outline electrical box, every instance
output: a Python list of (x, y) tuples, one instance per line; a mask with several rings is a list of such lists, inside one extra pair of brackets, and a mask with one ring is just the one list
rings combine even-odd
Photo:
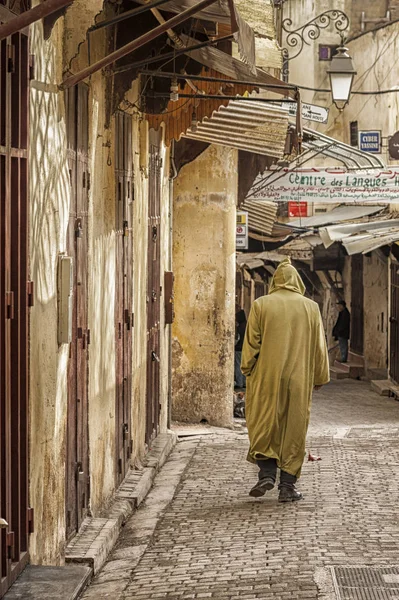
[(61, 344), (70, 343), (72, 339), (73, 298), (73, 259), (65, 255), (60, 255), (58, 262), (58, 343)]

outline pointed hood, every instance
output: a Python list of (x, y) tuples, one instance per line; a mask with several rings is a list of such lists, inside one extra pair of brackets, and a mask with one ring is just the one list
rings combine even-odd
[(305, 293), (305, 286), (297, 270), (292, 266), (290, 258), (286, 258), (279, 265), (274, 274), (269, 292), (269, 294), (273, 293), (281, 289), (286, 289), (304, 295)]

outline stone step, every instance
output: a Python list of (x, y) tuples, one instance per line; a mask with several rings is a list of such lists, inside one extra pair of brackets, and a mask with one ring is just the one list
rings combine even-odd
[(338, 380), (343, 379), (350, 378), (350, 376), (348, 372), (343, 370), (338, 367), (334, 366), (330, 367), (330, 375), (331, 379)]
[(352, 364), (358, 366), (363, 366), (364, 368), (365, 362), (364, 357), (361, 355), (349, 350), (348, 357), (348, 362)]
[(391, 389), (391, 385), (392, 385), (390, 381), (386, 379), (387, 380), (372, 380), (370, 383), (371, 390), (375, 392), (381, 396), (389, 396)]
[(363, 376), (365, 372), (364, 366), (356, 362), (354, 364), (351, 360), (346, 363), (342, 363), (337, 360), (334, 362), (334, 367), (348, 374), (348, 377), (356, 379)]
[(150, 450), (143, 461), (143, 469), (139, 470), (131, 469), (115, 494), (114, 500), (103, 518), (97, 518), (89, 517), (85, 519), (78, 533), (67, 546), (65, 557), (66, 563), (86, 564), (94, 574), (98, 573), (116, 542), (123, 525), (145, 498), (151, 488), (156, 475), (165, 462), (176, 443), (177, 437), (173, 431), (159, 435), (152, 443)]
[(55, 598), (59, 600), (77, 600), (89, 582), (92, 574), (91, 570), (88, 566), (80, 565), (71, 565), (55, 567), (53, 566), (46, 566), (28, 565), (4, 597), (4, 600), (54, 600)]

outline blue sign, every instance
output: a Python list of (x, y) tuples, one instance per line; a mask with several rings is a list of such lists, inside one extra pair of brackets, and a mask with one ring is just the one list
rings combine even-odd
[(359, 134), (359, 149), (365, 152), (374, 153), (381, 153), (381, 131), (360, 131)]

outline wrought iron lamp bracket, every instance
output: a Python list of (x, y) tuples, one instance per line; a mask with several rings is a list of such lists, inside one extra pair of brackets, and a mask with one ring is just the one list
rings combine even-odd
[(289, 18), (283, 19), (282, 26), (283, 31), (287, 33), (286, 43), (289, 48), (294, 49), (294, 54), (290, 56), (287, 48), (283, 48), (284, 57), (284, 61), (290, 61), (297, 57), (302, 51), (305, 45), (310, 46), (312, 41), (317, 40), (320, 36), (321, 30), (326, 29), (333, 24), (337, 33), (340, 35), (342, 44), (344, 44), (346, 31), (348, 32), (350, 25), (349, 17), (342, 11), (338, 10), (329, 10), (322, 13), (307, 23), (296, 29), (291, 30), (292, 24), (292, 20)]

